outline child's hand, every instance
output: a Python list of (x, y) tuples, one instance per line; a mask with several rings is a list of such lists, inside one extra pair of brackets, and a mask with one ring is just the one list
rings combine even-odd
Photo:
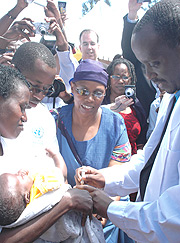
[(55, 155), (56, 156), (58, 155), (50, 149), (49, 148), (45, 148), (46, 152), (46, 155), (51, 158), (54, 159)]

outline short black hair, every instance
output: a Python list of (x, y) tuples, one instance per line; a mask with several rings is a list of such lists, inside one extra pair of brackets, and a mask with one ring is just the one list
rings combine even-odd
[(12, 67), (8, 66), (7, 66), (0, 64), (0, 98), (1, 96), (4, 100), (5, 99), (9, 98), (12, 94), (16, 92), (20, 84), (21, 85), (26, 85), (28, 88), (28, 84), (25, 77), (16, 69)]
[(19, 193), (13, 192), (10, 191), (12, 190), (9, 190), (6, 181), (5, 181), (2, 179), (3, 175), (3, 173), (0, 177), (0, 181), (1, 185), (0, 190), (0, 225), (3, 226), (8, 225), (16, 221), (19, 217), (25, 208), (26, 207), (26, 203), (24, 198), (23, 195), (19, 195)]
[(49, 49), (43, 44), (35, 42), (27, 42), (23, 44), (16, 50), (16, 51), (13, 57), (12, 62), (18, 70), (22, 71), (20, 72), (27, 71), (34, 71), (35, 65), (35, 61), (39, 59), (40, 60), (41, 60), (50, 67), (52, 68), (56, 68), (56, 61), (53, 55)]
[(90, 29), (85, 29), (80, 33), (79, 38), (80, 43), (81, 42), (81, 38), (84, 32), (85, 33), (91, 33), (92, 32), (96, 34), (97, 38), (97, 43), (99, 43), (99, 36), (94, 30)]
[(162, 40), (164, 42), (171, 48), (174, 48), (179, 45), (180, 41), (180, 1), (178, 0), (163, 0), (157, 3), (148, 10), (142, 18), (136, 25), (133, 31), (133, 35), (134, 34), (138, 32), (145, 26), (149, 24), (152, 25), (155, 31)]

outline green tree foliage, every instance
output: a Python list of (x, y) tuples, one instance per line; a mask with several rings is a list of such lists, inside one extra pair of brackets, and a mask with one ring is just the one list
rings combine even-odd
[[(87, 14), (95, 5), (99, 0), (89, 0), (85, 1), (82, 5), (82, 14), (83, 16)], [(110, 0), (104, 0), (104, 2), (110, 6), (111, 6), (111, 4)]]

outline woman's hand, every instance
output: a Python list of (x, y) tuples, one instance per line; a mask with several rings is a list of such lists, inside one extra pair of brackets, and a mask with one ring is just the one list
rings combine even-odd
[(72, 188), (74, 189), (69, 189), (65, 194), (63, 198), (60, 200), (65, 200), (66, 204), (69, 206), (69, 210), (74, 210), (79, 211), (83, 213), (81, 225), (84, 226), (86, 221), (87, 216), (89, 215), (90, 218), (92, 218), (93, 204), (92, 198), (90, 194), (87, 190), (83, 190), (83, 189), (80, 190), (76, 188)]
[(115, 103), (113, 103), (110, 105), (110, 109), (115, 112), (119, 112), (118, 113), (125, 110), (125, 109), (133, 104), (134, 104), (134, 102), (132, 98), (128, 98), (124, 95), (120, 95), (122, 96), (117, 96), (119, 97), (115, 98)]
[(109, 197), (101, 190), (97, 189), (97, 188), (86, 185), (77, 185), (76, 188), (83, 190), (87, 190), (90, 194), (93, 200), (93, 213), (97, 214), (103, 217), (104, 218), (108, 218), (107, 215), (107, 210), (109, 205), (113, 200)]
[[(104, 176), (100, 173), (100, 171), (93, 168), (89, 166), (83, 166), (77, 169), (76, 168), (75, 180), (77, 185), (84, 184), (86, 184), (99, 188), (104, 188), (105, 184), (105, 180)], [(83, 183), (82, 182), (83, 180)]]

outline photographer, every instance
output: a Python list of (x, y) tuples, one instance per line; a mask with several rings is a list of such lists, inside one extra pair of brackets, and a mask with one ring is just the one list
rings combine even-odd
[[(45, 13), (46, 17), (45, 20), (50, 24), (48, 32), (56, 37), (55, 47), (56, 53), (55, 57), (57, 62), (60, 67), (60, 69), (58, 73), (61, 78), (63, 79), (65, 86), (65, 91), (64, 91), (64, 89), (60, 90), (64, 92), (60, 92), (56, 97), (49, 97), (51, 98), (46, 97), (43, 99), (43, 103), (45, 103), (48, 107), (50, 109), (61, 106), (65, 103), (70, 104), (73, 100), (73, 99), (71, 95), (67, 94), (71, 92), (71, 88), (69, 82), (69, 81), (73, 76), (74, 73), (76, 69), (79, 64), (75, 58), (74, 57), (71, 48), (68, 43), (63, 25), (64, 25), (61, 14), (58, 9), (53, 0), (49, 0), (47, 1), (47, 5), (45, 8)], [(64, 87), (60, 84), (58, 86)], [(63, 103), (62, 101), (63, 98)]]
[(152, 85), (150, 80), (144, 75), (142, 63), (137, 59), (132, 50), (131, 45), (131, 38), (133, 30), (135, 26), (138, 21), (138, 17), (137, 14), (142, 5), (142, 3), (137, 3), (137, 0), (129, 0), (128, 5), (128, 14), (125, 15), (123, 19), (124, 20), (124, 24), (122, 36), (122, 40), (121, 45), (123, 53), (123, 57), (127, 59), (132, 62), (135, 68), (135, 70), (137, 78), (136, 89), (137, 97), (141, 103), (148, 117), (150, 106), (155, 97), (156, 91)]
[(0, 19), (0, 36), (1, 36), (7, 31), (10, 26), (20, 13), (21, 11), (22, 13), (22, 10), (28, 6), (28, 3), (24, 0), (18, 0), (16, 6), (12, 9)]
[[(22, 11), (22, 10), (28, 6), (27, 2), (24, 0), (18, 0), (16, 6), (6, 14), (0, 19), (0, 55), (1, 53), (0, 59), (0, 63), (10, 65), (13, 56), (17, 46), (16, 42), (20, 40), (20, 41), (24, 39), (27, 41), (30, 41), (30, 37), (34, 37), (35, 36), (34, 32), (35, 28), (33, 24), (32, 25), (32, 20), (28, 18), (23, 18), (22, 20), (13, 22)], [(12, 47), (13, 44), (13, 49)]]
[(0, 39), (0, 48), (3, 49), (8, 48), (11, 44), (12, 42), (20, 40), (26, 39), (26, 41), (30, 41), (30, 37), (34, 37), (35, 35), (34, 30), (35, 32), (35, 28), (33, 24), (32, 25), (32, 20), (28, 18), (23, 18), (23, 19), (19, 21), (15, 21), (13, 25), (11, 27)]
[[(142, 149), (146, 141), (147, 124), (146, 120), (147, 120), (144, 109), (139, 101), (134, 97), (130, 98), (125, 95), (125, 85), (134, 85), (135, 87), (136, 81), (136, 76), (133, 64), (129, 61), (123, 58), (115, 58), (110, 64), (107, 69), (108, 75), (109, 73), (108, 84), (106, 94), (102, 104), (104, 105), (111, 104), (109, 107), (113, 111), (120, 113), (123, 118), (124, 118), (126, 127), (132, 150), (131, 149), (132, 154), (136, 154), (138, 149)], [(134, 90), (133, 91), (134, 94)]]

